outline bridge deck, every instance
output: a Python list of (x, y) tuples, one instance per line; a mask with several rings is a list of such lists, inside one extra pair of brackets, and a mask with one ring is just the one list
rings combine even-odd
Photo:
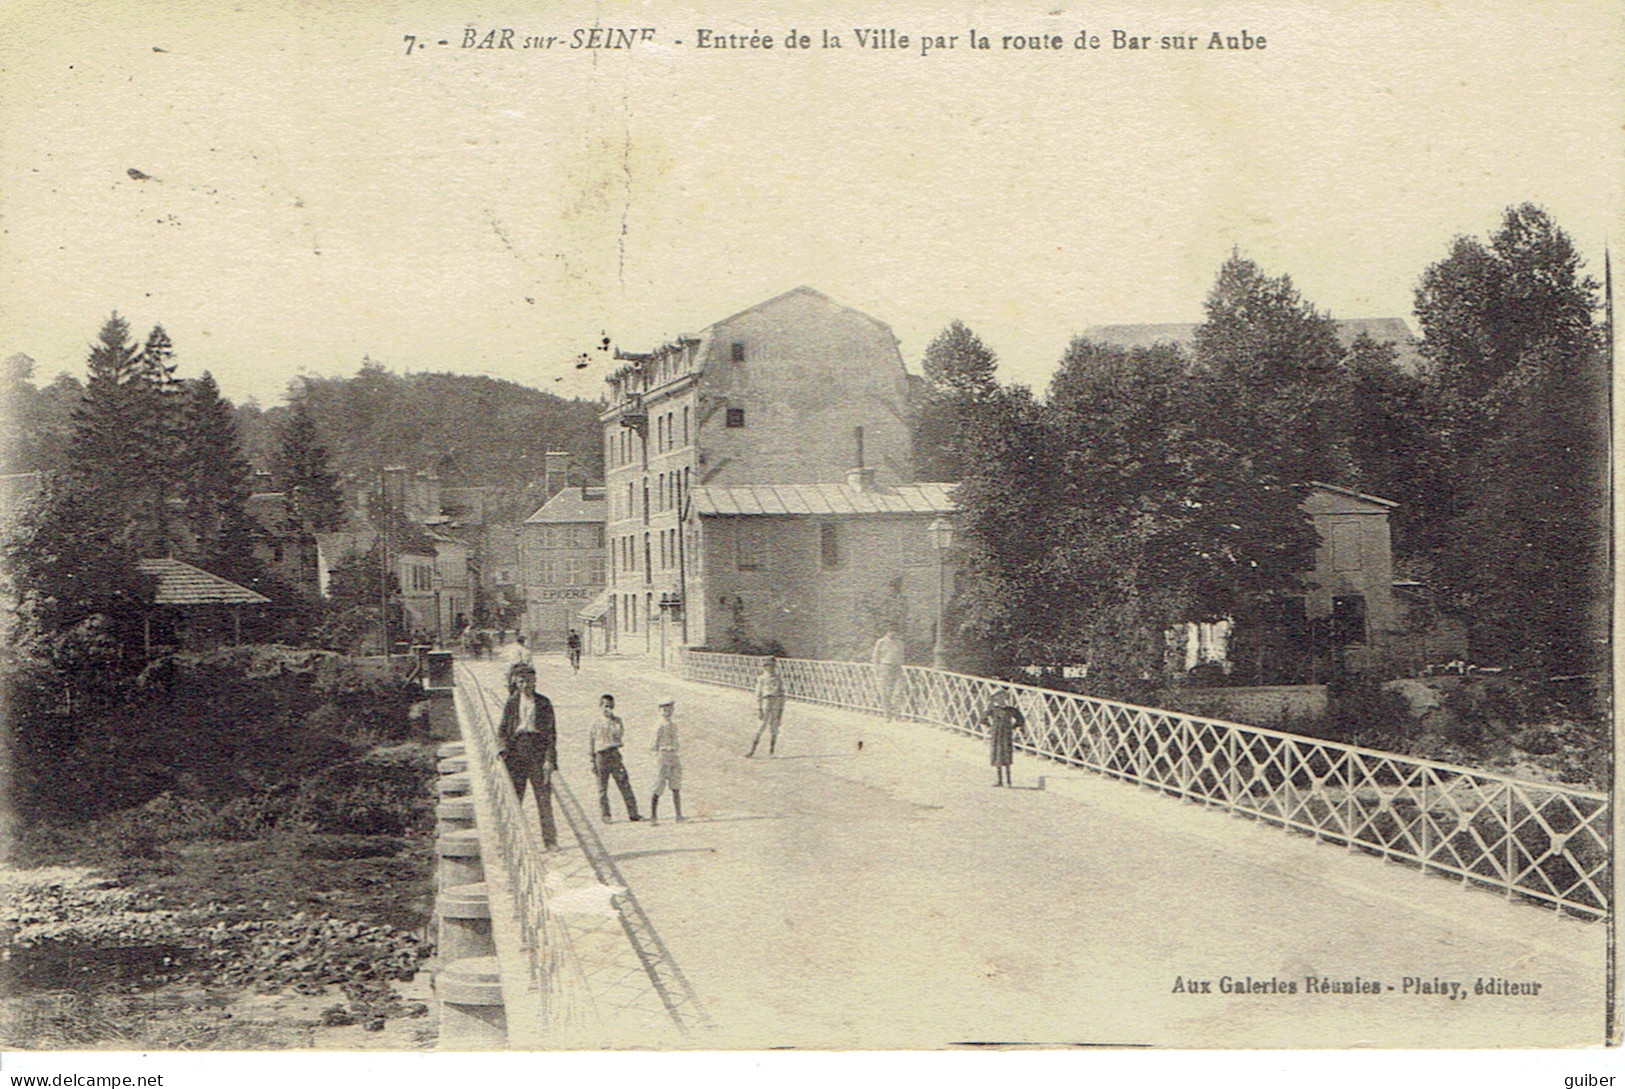
[[(627, 725), (626, 763), (645, 815), (654, 774), (651, 740), (657, 697), (675, 696), (683, 746), (685, 823), (673, 823), (670, 797), (663, 798), (660, 824), (628, 823), (612, 786), (613, 823), (598, 826), (605, 844), (718, 1027), (696, 1046), (931, 1047), (963, 1042), (1142, 1044), (1169, 1046), (1555, 1046), (1602, 1041), (1606, 931), (1601, 923), (1584, 923), (1273, 829), (1017, 754), (1015, 785), (1031, 788), (1043, 774), (1049, 789), (996, 790), (982, 744), (921, 726), (792, 702), (775, 758), (743, 758), (756, 725), (750, 694), (684, 682), (638, 662), (588, 659), (577, 676), (559, 659), (542, 657), (539, 684), (559, 710), (561, 772), (596, 820), (586, 741), (599, 692), (614, 692)], [(1377, 995), (1306, 994), (1308, 976), (1380, 981)], [(1296, 982), (1297, 994), (1221, 994), (1223, 976)], [(1540, 982), (1536, 996), (1474, 996), (1470, 990), (1479, 977)], [(1463, 1000), (1404, 992), (1406, 978), (1462, 982), (1469, 992)], [(1210, 980), (1213, 994), (1178, 993), (1178, 980)], [(496, 687), (502, 667), (482, 664), (475, 674)]]

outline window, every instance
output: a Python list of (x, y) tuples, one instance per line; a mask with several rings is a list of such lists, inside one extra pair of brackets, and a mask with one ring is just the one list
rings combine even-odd
[(820, 545), (822, 565), (825, 569), (831, 569), (839, 567), (842, 561), (839, 534), (839, 526), (834, 523), (823, 523), (820, 527)]
[(412, 565), (410, 572), (411, 589), (416, 592), (433, 591), (432, 567), (423, 565)]
[(1366, 603), (1364, 597), (1360, 595), (1333, 597), (1331, 622), (1333, 645), (1340, 646), (1355, 644), (1365, 644), (1367, 640), (1366, 619)]
[(745, 410), (742, 408), (727, 408), (726, 414), (725, 424), (727, 428), (741, 428), (745, 426)]
[(766, 550), (766, 538), (765, 527), (750, 520), (741, 520), (736, 533), (737, 567), (742, 570), (752, 570), (763, 566)]
[(745, 345), (741, 342), (732, 342), (731, 347), (731, 361), (737, 363), (744, 362), (746, 357), (745, 350)]
[(652, 564), (653, 556), (651, 534), (646, 531), (643, 536), (644, 565), (645, 581), (649, 581), (652, 574)]
[(650, 490), (649, 479), (645, 476), (642, 482), (643, 514), (643, 520), (646, 525), (650, 517)]
[(585, 585), (586, 564), (583, 558), (574, 556), (566, 556), (561, 560), (559, 584), (569, 586)]
[(1333, 523), (1330, 528), (1332, 557), (1334, 570), (1341, 572), (1351, 572), (1360, 570), (1362, 566), (1360, 526), (1355, 522), (1344, 521)]
[(682, 442), (685, 447), (690, 443), (689, 431), (689, 407), (685, 405), (682, 410)]
[(588, 559), (588, 572), (587, 577), (589, 585), (602, 585), (605, 581), (605, 568), (603, 556), (595, 556)]

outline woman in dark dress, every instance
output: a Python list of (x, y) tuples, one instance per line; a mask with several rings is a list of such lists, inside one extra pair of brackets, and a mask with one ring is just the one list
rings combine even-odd
[(981, 720), (990, 742), (990, 762), (996, 771), (995, 787), (1011, 786), (1011, 767), (1013, 760), (1013, 742), (1015, 730), (1024, 728), (1025, 723), (1022, 714), (1013, 704), (1010, 693), (1000, 692), (994, 695), (992, 704), (984, 713)]

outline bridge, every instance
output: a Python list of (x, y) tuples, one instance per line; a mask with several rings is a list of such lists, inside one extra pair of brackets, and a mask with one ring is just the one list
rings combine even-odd
[[(532, 797), (518, 804), (493, 751), (505, 666), (459, 661), (455, 696), (477, 818), (509, 1044), (514, 1047), (879, 1048), (1001, 1044), (1242, 1047), (1325, 1046), (1545, 1047), (1601, 1043), (1605, 1030), (1608, 805), (1596, 795), (1206, 720), (910, 667), (898, 722), (885, 719), (867, 666), (818, 662), (783, 663), (790, 696), (777, 754), (744, 757), (756, 728), (750, 659), (687, 652), (670, 672), (638, 660), (586, 658), (577, 674), (559, 657), (538, 656), (538, 685), (558, 713), (560, 849), (544, 852)], [(612, 786), (613, 822), (600, 821), (587, 737), (601, 693), (613, 693), (627, 726), (625, 759), (645, 817), (655, 770), (650, 746), (658, 699), (674, 698), (682, 742), (685, 822), (675, 822), (668, 794), (657, 821), (628, 822)], [(1011, 691), (1030, 725), (1016, 757), (1014, 789), (995, 789), (975, 714), (994, 687)]]

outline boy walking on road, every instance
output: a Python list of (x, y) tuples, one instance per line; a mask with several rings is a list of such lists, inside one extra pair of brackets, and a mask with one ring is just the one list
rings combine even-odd
[(668, 698), (658, 703), (660, 716), (657, 722), (651, 750), (657, 754), (657, 776), (651, 799), (650, 818), (651, 822), (658, 819), (658, 806), (661, 794), (666, 787), (670, 787), (677, 821), (683, 821), (680, 792), (682, 775), (676, 725), (674, 721), (674, 699)]
[(783, 681), (776, 669), (776, 659), (768, 657), (762, 660), (755, 690), (758, 706), (758, 714), (761, 724), (746, 757), (753, 757), (764, 732), (769, 733), (769, 756), (774, 753), (785, 702), (785, 693)]
[(590, 736), (591, 755), (594, 773), (597, 779), (602, 819), (607, 823), (612, 819), (608, 795), (608, 783), (613, 777), (621, 794), (629, 820), (635, 822), (641, 820), (635, 798), (622, 757), (621, 748), (624, 736), (624, 723), (614, 712), (614, 696), (605, 693), (599, 700), (603, 718), (593, 726)]
[(905, 654), (905, 648), (894, 628), (887, 628), (883, 634), (875, 643), (871, 657), (884, 714), (887, 722), (894, 719)]

